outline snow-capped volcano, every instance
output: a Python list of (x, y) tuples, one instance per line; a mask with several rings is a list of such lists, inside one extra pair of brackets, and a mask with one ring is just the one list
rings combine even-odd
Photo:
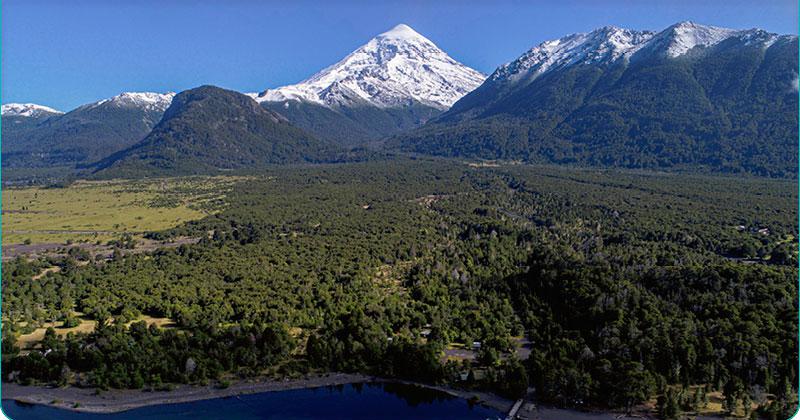
[(709, 48), (729, 39), (735, 38), (748, 45), (760, 45), (765, 49), (782, 36), (758, 29), (738, 30), (702, 25), (691, 22), (681, 22), (667, 28), (660, 32), (629, 30), (611, 26), (604, 27), (588, 33), (573, 34), (559, 39), (544, 42), (528, 51), (517, 59), (501, 66), (488, 78), (493, 81), (507, 80), (512, 81), (523, 79), (529, 80), (556, 68), (560, 68), (574, 64), (586, 64), (602, 62), (610, 63), (621, 59), (628, 60), (649, 56), (676, 58), (684, 55), (698, 48)]
[(3, 104), (1, 108), (0, 113), (3, 116), (37, 117), (51, 114), (56, 115), (62, 114), (64, 113), (49, 107), (32, 103), (11, 103), (7, 104)]
[(110, 98), (102, 100), (92, 104), (86, 105), (86, 107), (96, 107), (102, 105), (109, 105), (119, 107), (134, 107), (143, 109), (149, 111), (156, 111), (163, 112), (168, 108), (176, 94), (173, 92), (168, 92), (163, 94), (151, 92), (124, 92), (120, 94)]
[(338, 62), (300, 83), (250, 95), (259, 102), (272, 101), (301, 100), (332, 107), (366, 103), (383, 108), (404, 106), (413, 101), (438, 109), (447, 109), (456, 101), (482, 83), (486, 76), (453, 59), (429, 40), (406, 25), (401, 24), (379, 35)]

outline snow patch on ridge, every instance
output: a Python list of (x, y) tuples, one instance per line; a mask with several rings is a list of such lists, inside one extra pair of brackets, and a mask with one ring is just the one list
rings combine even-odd
[(7, 104), (3, 104), (0, 110), (0, 114), (4, 116), (38, 117), (44, 114), (63, 114), (63, 112), (49, 107), (32, 103), (9, 103)]
[(709, 48), (731, 38), (736, 38), (746, 45), (756, 45), (766, 49), (782, 37), (759, 29), (739, 30), (702, 25), (691, 22), (680, 22), (660, 32), (630, 30), (609, 26), (587, 33), (574, 34), (555, 40), (546, 41), (531, 49), (512, 62), (502, 65), (490, 76), (489, 80), (515, 82), (521, 80), (531, 80), (553, 69), (576, 64), (586, 64), (598, 62), (612, 63), (618, 60), (628, 60), (635, 56), (651, 54), (669, 58), (675, 58), (685, 55), (696, 48)]
[(628, 57), (654, 36), (654, 32), (629, 30), (612, 26), (608, 26), (588, 33), (573, 34), (556, 40), (547, 41), (528, 51), (516, 60), (499, 67), (491, 77), (492, 81), (506, 78), (517, 79), (523, 76), (537, 76), (546, 72), (550, 69), (580, 63), (586, 64), (603, 61), (614, 61), (623, 57)]
[(405, 24), (398, 24), (393, 28), (388, 31), (377, 36), (385, 39), (391, 39), (401, 41), (414, 42), (415, 39), (422, 37), (420, 34), (415, 31), (409, 26)]
[(699, 25), (692, 22), (682, 22), (668, 28), (659, 35), (668, 38), (668, 45), (666, 49), (666, 55), (672, 58), (682, 56), (695, 47), (710, 47), (742, 31), (711, 26)]
[(164, 111), (168, 108), (176, 94), (172, 92), (162, 94), (151, 92), (124, 92), (119, 95), (106, 99), (100, 101), (90, 105), (92, 107), (108, 104), (119, 107), (136, 107), (151, 110), (155, 110)]

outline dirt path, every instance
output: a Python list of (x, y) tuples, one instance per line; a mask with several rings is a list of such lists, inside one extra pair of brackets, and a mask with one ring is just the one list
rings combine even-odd
[(38, 280), (50, 273), (60, 272), (61, 271), (61, 267), (57, 266), (54, 266), (43, 269), (39, 274), (32, 276), (31, 280)]
[(134, 235), (143, 233), (144, 232), (130, 231), (122, 232), (111, 230), (67, 230), (50, 229), (46, 230), (6, 230), (5, 232), (9, 234), (73, 234), (84, 235), (101, 234), (118, 235), (124, 233)]
[[(92, 256), (101, 255), (107, 258), (113, 254), (113, 247), (105, 244), (98, 245), (93, 243), (76, 243), (69, 245), (62, 243), (41, 243), (39, 244), (21, 244), (7, 245), (2, 247), (2, 261), (9, 261), (21, 256), (35, 259), (40, 257), (51, 256), (57, 257), (66, 255), (66, 251), (70, 248), (76, 247), (88, 251)], [(132, 249), (125, 249), (121, 250), (124, 254), (131, 253), (139, 253), (152, 251), (159, 248), (171, 248), (186, 244), (193, 244), (199, 242), (199, 238), (179, 237), (172, 240), (166, 241), (157, 241), (146, 239), (138, 239), (136, 246)]]

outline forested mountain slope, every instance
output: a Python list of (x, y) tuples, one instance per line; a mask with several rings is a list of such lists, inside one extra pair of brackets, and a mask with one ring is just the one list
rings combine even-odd
[(13, 113), (5, 104), (2, 119), (2, 164), (4, 168), (48, 168), (62, 166), (73, 166), (93, 162), (132, 145), (144, 138), (159, 121), (172, 99), (173, 93), (162, 94), (146, 92), (126, 92), (111, 98), (85, 105), (66, 113)]
[(541, 44), (514, 61), (498, 68), (480, 87), (456, 103), (450, 110), (420, 129), (393, 139), (389, 144), (402, 150), (438, 155), (631, 168), (686, 168), (725, 172), (744, 172), (773, 176), (797, 176), (798, 103), (797, 84), (798, 41), (796, 36), (781, 36), (758, 30), (738, 31), (683, 22), (658, 33), (607, 27), (585, 34), (578, 34)]
[(139, 176), (212, 173), (222, 170), (257, 168), (270, 164), (317, 162), (333, 159), (336, 148), (295, 127), (279, 115), (260, 106), (251, 98), (243, 94), (211, 86), (204, 86), (178, 93), (160, 123), (140, 142), (93, 165), (94, 172), (100, 176)]

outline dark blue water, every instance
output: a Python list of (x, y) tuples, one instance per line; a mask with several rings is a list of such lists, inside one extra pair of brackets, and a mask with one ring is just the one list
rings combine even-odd
[(114, 414), (96, 414), (80, 413), (37, 405), (20, 404), (9, 400), (2, 400), (3, 412), (12, 420), (71, 420), (194, 419), (343, 419), (495, 419), (505, 417), (499, 411), (478, 405), (472, 406), (465, 400), (437, 391), (415, 386), (389, 383), (359, 384), (264, 393), (176, 404), (169, 404), (145, 407)]

